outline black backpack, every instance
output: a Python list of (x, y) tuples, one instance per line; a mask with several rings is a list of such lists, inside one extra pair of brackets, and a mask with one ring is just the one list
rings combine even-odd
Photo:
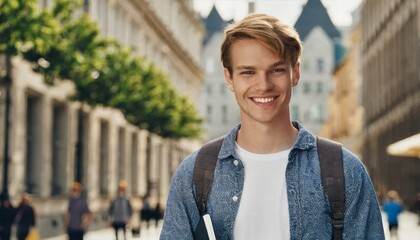
[[(344, 176), (342, 156), (342, 148), (341, 144), (332, 141), (321, 137), (317, 137), (317, 147), (320, 164), (322, 183), (324, 191), (327, 195), (331, 209), (331, 216), (333, 223), (333, 240), (341, 240), (344, 223), (345, 194), (344, 183)], [(219, 152), (224, 138), (222, 137), (207, 143), (200, 149), (195, 163), (193, 177), (196, 193), (195, 199), (201, 218), (198, 226), (194, 231), (194, 236), (196, 240), (201, 239), (202, 234), (197, 233), (197, 229), (201, 228), (201, 220), (203, 216), (207, 214), (207, 203), (209, 195), (211, 191), (216, 163)]]

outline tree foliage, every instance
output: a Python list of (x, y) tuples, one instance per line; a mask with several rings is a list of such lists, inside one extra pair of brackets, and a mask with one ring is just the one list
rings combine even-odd
[(112, 40), (101, 37), (97, 24), (86, 14), (81, 12), (81, 2), (76, 0), (65, 0), (55, 1), (54, 7), (50, 10), (39, 10), (36, 5), (36, 0), (0, 0), (0, 52), (11, 55), (20, 55), (32, 62), (34, 70), (44, 75), (46, 84), (54, 84), (56, 78), (69, 79), (74, 82), (77, 90), (73, 99), (93, 105), (102, 105), (118, 108), (124, 113), (128, 121), (150, 131), (169, 138), (198, 138), (202, 132), (202, 120), (193, 104), (185, 97), (178, 94), (171, 85), (168, 77), (146, 59), (134, 56), (131, 50)]

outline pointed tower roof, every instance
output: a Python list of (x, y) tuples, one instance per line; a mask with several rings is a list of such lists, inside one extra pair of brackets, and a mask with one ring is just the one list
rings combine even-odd
[(212, 35), (214, 33), (219, 32), (223, 32), (225, 27), (229, 24), (233, 22), (233, 20), (226, 21), (222, 19), (214, 4), (207, 18), (204, 18), (203, 21), (204, 24), (206, 29), (206, 33), (207, 33), (203, 41), (205, 45)]
[(308, 0), (306, 4), (303, 8), (302, 12), (294, 26), (298, 32), (302, 40), (304, 40), (314, 27), (319, 26), (324, 30), (331, 39), (337, 38), (341, 36), (340, 33), (332, 22), (326, 9), (320, 0)]

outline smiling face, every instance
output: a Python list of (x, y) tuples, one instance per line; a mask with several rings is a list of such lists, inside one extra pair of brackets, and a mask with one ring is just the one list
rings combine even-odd
[(225, 77), (229, 89), (234, 92), (237, 101), (240, 107), (242, 124), (254, 123), (272, 124), (282, 120), (286, 120), (290, 121), (289, 104), (291, 97), (291, 88), (297, 85), (300, 76), (299, 63), (292, 69), (290, 61), (286, 61), (274, 53), (268, 48), (257, 40), (253, 39), (242, 39), (234, 42), (231, 47), (230, 52), (231, 59), (232, 75), (229, 72), (227, 68), (224, 69)]

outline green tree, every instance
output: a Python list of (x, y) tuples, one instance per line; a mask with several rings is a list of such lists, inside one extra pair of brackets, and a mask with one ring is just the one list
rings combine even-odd
[(61, 0), (55, 2), (51, 11), (46, 11), (53, 20), (57, 30), (53, 39), (48, 39), (54, 43), (47, 52), (29, 51), (24, 54), (25, 58), (31, 61), (39, 61), (40, 58), (44, 64), (39, 64), (35, 66), (35, 71), (43, 73), (48, 84), (53, 84), (54, 80), (58, 78), (70, 79), (74, 81), (77, 86), (81, 85), (85, 82), (94, 80), (94, 76), (95, 70), (101, 66), (101, 54), (108, 47), (109, 41), (100, 36), (97, 24), (85, 13), (81, 13), (79, 17), (73, 17), (76, 15), (75, 10), (80, 9), (82, 5), (81, 0)]
[(55, 44), (55, 39), (58, 30), (54, 20), (47, 11), (40, 11), (37, 9), (36, 0), (0, 0), (0, 52), (1, 52), (7, 55), (19, 55), (31, 51), (35, 51), (44, 54)]
[(147, 60), (133, 56), (131, 49), (126, 48), (115, 42), (100, 36), (97, 24), (85, 13), (75, 12), (83, 6), (81, 0), (56, 0), (52, 10), (37, 10), (36, 0), (0, 0), (0, 51), (9, 55), (21, 55), (27, 60), (33, 62), (34, 70), (44, 75), (46, 84), (53, 84), (57, 78), (73, 80), (76, 87), (76, 92), (72, 99), (93, 105), (103, 105), (121, 109), (129, 122), (165, 137), (174, 138), (181, 138), (198, 137), (201, 132), (201, 119), (193, 105), (184, 97), (179, 96), (170, 83), (169, 78)]

